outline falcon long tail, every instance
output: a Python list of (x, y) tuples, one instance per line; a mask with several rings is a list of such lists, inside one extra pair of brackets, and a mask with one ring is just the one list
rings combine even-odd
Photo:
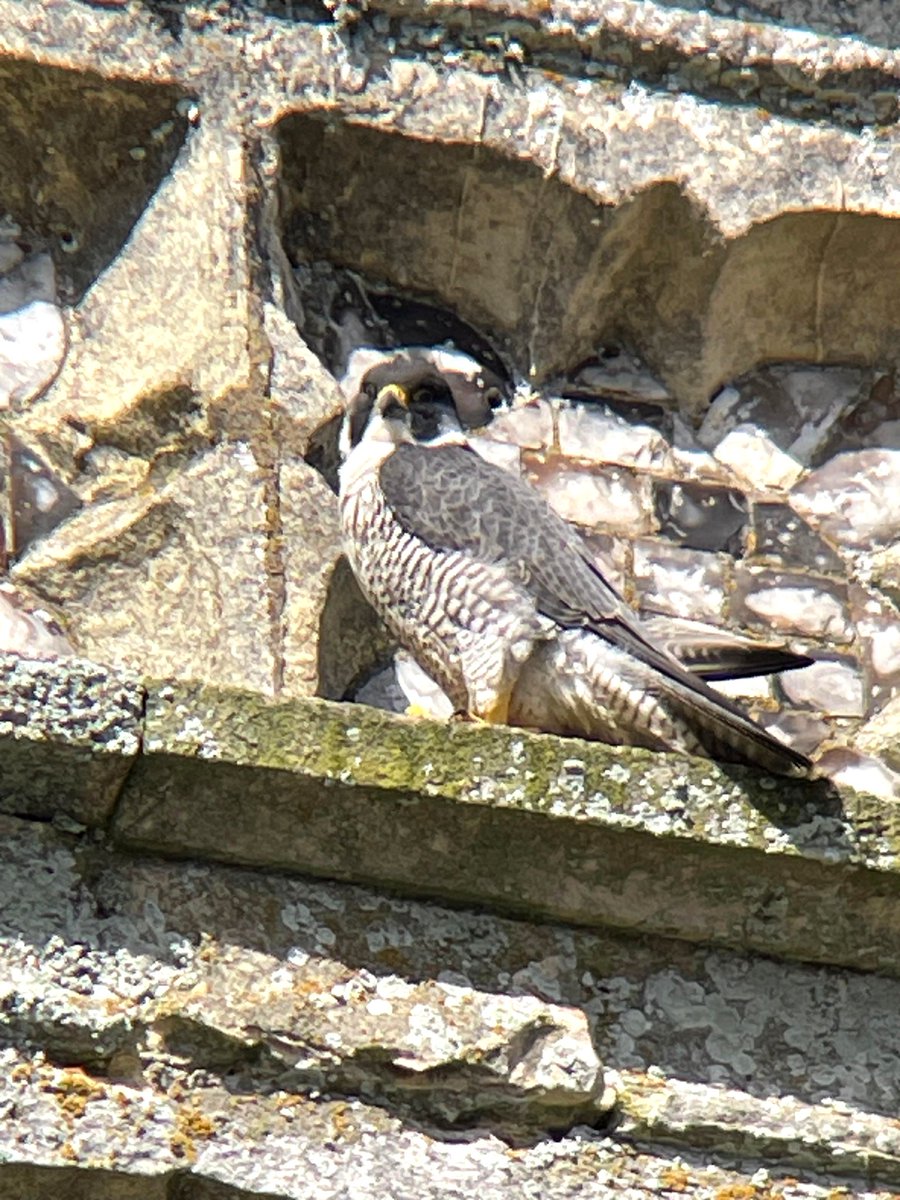
[(790, 776), (803, 776), (811, 766), (806, 758), (764, 731), (730, 702), (698, 682), (693, 685), (648, 664), (591, 632), (569, 629), (550, 642), (539, 644), (522, 670), (514, 692), (510, 716), (512, 723), (532, 726), (564, 735), (712, 757)]

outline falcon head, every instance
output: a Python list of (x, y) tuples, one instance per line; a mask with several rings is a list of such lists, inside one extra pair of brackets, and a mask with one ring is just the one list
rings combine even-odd
[(411, 348), (390, 354), (366, 350), (356, 351), (341, 385), (347, 400), (340, 441), (341, 458), (345, 461), (353, 449), (365, 441), (397, 443), (404, 441), (427, 443), (463, 441), (465, 433), (481, 428), (492, 419), (494, 409), (505, 400), (503, 382), (490, 371), (461, 353), (439, 349)]

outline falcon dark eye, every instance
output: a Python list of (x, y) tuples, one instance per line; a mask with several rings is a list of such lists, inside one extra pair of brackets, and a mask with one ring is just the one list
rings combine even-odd
[(433, 402), (436, 398), (435, 394), (432, 388), (428, 387), (420, 387), (413, 393), (412, 400), (414, 404), (427, 404)]
[(497, 407), (502, 403), (503, 397), (500, 389), (496, 387), (488, 387), (484, 393), (484, 397), (492, 410)]

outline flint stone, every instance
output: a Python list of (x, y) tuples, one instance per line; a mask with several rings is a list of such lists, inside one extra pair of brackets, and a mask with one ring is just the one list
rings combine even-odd
[(0, 410), (21, 407), (38, 396), (50, 385), (62, 366), (67, 351), (67, 335), (65, 322), (59, 308), (53, 303), (35, 300), (17, 310), (0, 314)]
[(792, 703), (811, 708), (827, 716), (846, 717), (859, 717), (865, 715), (866, 707), (865, 689), (858, 664), (851, 660), (819, 659), (811, 665), (800, 670), (788, 672), (779, 678), (779, 685), (785, 695)]
[(702, 621), (722, 622), (724, 614), (729, 563), (725, 556), (674, 546), (666, 542), (643, 539), (634, 542), (634, 580), (642, 604), (655, 611)]
[(761, 628), (825, 639), (834, 642), (848, 642), (853, 638), (854, 630), (847, 604), (846, 586), (835, 581), (807, 575), (738, 564), (735, 573), (736, 590), (733, 605), (735, 613), (749, 624)]
[(748, 523), (748, 506), (746, 496), (736, 489), (709, 487), (698, 483), (654, 480), (653, 487), (655, 509), (661, 532), (682, 546), (696, 550), (715, 551), (727, 551), (738, 558), (743, 551), (745, 534)]
[(471, 435), (467, 439), (471, 447), (484, 459), (516, 475), (521, 474), (521, 448), (517, 445), (496, 440), (480, 435)]
[(836, 784), (883, 799), (895, 801), (900, 799), (900, 774), (879, 758), (862, 753), (857, 749), (840, 747), (826, 751), (817, 761), (817, 770)]
[(624, 354), (615, 354), (594, 362), (585, 363), (573, 376), (573, 382), (578, 386), (592, 389), (599, 395), (618, 394), (637, 401), (674, 403), (671, 394), (640, 360)]
[(842, 573), (844, 568), (842, 560), (830, 546), (810, 528), (808, 524), (785, 503), (756, 503), (753, 508), (754, 556), (776, 557), (786, 565), (824, 572)]
[(669, 465), (669, 444), (659, 430), (647, 424), (629, 422), (612, 408), (601, 403), (584, 403), (570, 402), (559, 409), (559, 445), (561, 453), (569, 457), (595, 463), (606, 463), (646, 469), (663, 470)]
[[(803, 468), (811, 463), (819, 449), (826, 444), (835, 425), (844, 413), (853, 409), (871, 385), (871, 372), (845, 368), (778, 365), (760, 369), (722, 391), (711, 406), (698, 433), (700, 443), (720, 457), (724, 440), (740, 429), (747, 428), (772, 445), (768, 455), (756, 455), (756, 464), (765, 466), (773, 479), (756, 477), (755, 482), (788, 488)], [(752, 463), (743, 473), (753, 481)], [(792, 481), (792, 462), (797, 468)]]
[(791, 493), (791, 503), (797, 511), (826, 536), (843, 546), (864, 549), (893, 540), (900, 525), (900, 450), (869, 449), (838, 454), (826, 464), (808, 475)]
[(74, 652), (71, 643), (55, 626), (48, 614), (30, 610), (20, 593), (7, 583), (0, 583), (0, 652), (17, 654), (25, 658), (48, 659), (70, 655)]
[(779, 491), (789, 490), (803, 473), (803, 465), (790, 455), (783, 452), (765, 432), (756, 426), (748, 423), (740, 425), (732, 430), (714, 447), (713, 454), (715, 458), (729, 468), (744, 486)]
[(103, 824), (113, 808), (123, 781), (139, 749), (144, 694), (138, 678), (74, 657), (62, 662), (43, 662), (0, 652), (0, 811), (46, 820), (61, 816), (88, 825)]
[(78, 496), (36, 452), (12, 434), (8, 438), (8, 464), (13, 553), (19, 557), (30, 544), (44, 536), (82, 506)]
[(499, 414), (484, 428), (484, 436), (489, 439), (503, 442), (525, 449), (549, 449), (553, 446), (554, 438), (553, 410), (547, 400), (525, 404)]
[(587, 471), (551, 457), (545, 463), (526, 457), (525, 474), (555, 510), (565, 519), (581, 526), (632, 535), (651, 531), (653, 519), (650, 501), (650, 481), (646, 478), (635, 476), (623, 468)]

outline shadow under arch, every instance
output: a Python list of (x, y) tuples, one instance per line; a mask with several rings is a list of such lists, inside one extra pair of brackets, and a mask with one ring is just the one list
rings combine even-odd
[(23, 238), (46, 246), (53, 256), (64, 301), (75, 304), (118, 254), (149, 201), (173, 165), (188, 132), (188, 119), (178, 108), (186, 93), (176, 86), (107, 79), (97, 74), (18, 61), (0, 62), (0, 106), (4, 115), (4, 136), (0, 152), (0, 209), (21, 228)]
[(727, 242), (702, 210), (672, 181), (653, 184), (614, 207), (600, 204), (533, 165), (480, 146), (428, 141), (352, 123), (293, 113), (277, 126), (283, 166), (279, 182), (280, 233), (287, 257), (294, 264), (322, 261), (353, 270), (389, 288), (444, 305), (486, 333), (510, 362), (539, 381), (565, 371), (594, 353), (598, 345), (620, 345), (640, 353), (693, 416), (702, 412), (717, 387), (758, 363), (773, 360), (884, 365), (900, 361), (892, 283), (900, 266), (900, 219), (836, 211), (828, 205), (804, 213), (784, 213)]

